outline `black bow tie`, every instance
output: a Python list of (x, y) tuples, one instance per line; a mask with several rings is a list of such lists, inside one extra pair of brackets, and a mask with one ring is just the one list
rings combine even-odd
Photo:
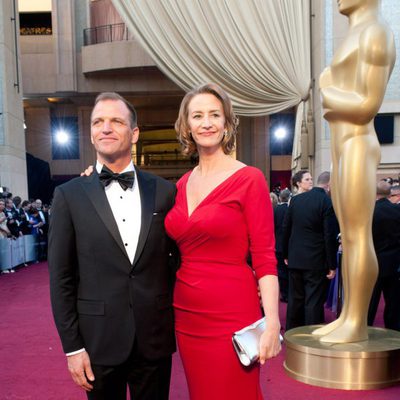
[(131, 171), (120, 174), (116, 173), (113, 173), (108, 167), (104, 166), (103, 167), (99, 175), (100, 180), (105, 187), (107, 186), (114, 180), (118, 181), (118, 182), (123, 190), (125, 190), (128, 188), (132, 188), (134, 184), (134, 181), (135, 175), (134, 171)]

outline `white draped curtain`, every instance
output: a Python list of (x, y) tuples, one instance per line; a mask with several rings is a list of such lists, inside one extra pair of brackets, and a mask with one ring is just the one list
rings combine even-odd
[(172, 80), (186, 91), (202, 83), (215, 82), (222, 86), (230, 95), (237, 115), (250, 116), (263, 116), (293, 107), (297, 108), (296, 129), (293, 159), (298, 159), (300, 150), (299, 145), (304, 102), (309, 96), (311, 79), (310, 64), (310, 0), (112, 0), (115, 7), (125, 21), (129, 29), (154, 60), (158, 67)]

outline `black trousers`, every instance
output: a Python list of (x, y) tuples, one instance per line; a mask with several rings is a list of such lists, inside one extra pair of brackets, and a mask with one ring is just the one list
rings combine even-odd
[(277, 262), (278, 276), (280, 292), (280, 296), (281, 300), (286, 301), (287, 301), (288, 297), (288, 266), (285, 264), (283, 254), (278, 252), (276, 254)]
[(130, 397), (133, 400), (168, 400), (169, 396), (172, 356), (170, 356), (157, 360), (149, 360), (144, 358), (134, 349), (128, 360), (121, 365), (115, 366), (108, 366), (92, 365), (95, 380), (93, 384), (94, 388), (91, 392), (87, 392), (87, 396), (89, 400), (126, 400), (127, 396), (127, 387), (129, 387)]
[(379, 275), (373, 291), (368, 312), (368, 325), (372, 326), (374, 322), (380, 299), (382, 292), (385, 301), (384, 312), (384, 320), (385, 328), (400, 331), (400, 276), (395, 276), (379, 277)]
[(300, 326), (324, 323), (324, 304), (326, 300), (328, 284), (329, 280), (326, 278), (327, 270), (311, 270), (289, 269), (289, 286), (288, 301), (286, 321), (286, 330), (292, 329)]

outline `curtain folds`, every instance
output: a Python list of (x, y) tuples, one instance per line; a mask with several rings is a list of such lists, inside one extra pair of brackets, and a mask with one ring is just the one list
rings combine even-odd
[[(150, 55), (161, 70), (172, 80), (186, 91), (202, 83), (215, 82), (222, 86), (231, 96), (237, 114), (247, 116), (260, 116), (278, 112), (298, 105), (308, 98), (311, 84), (310, 51), (310, 17), (309, 0), (118, 0), (112, 0), (117, 10), (125, 21), (129, 29)], [(300, 136), (300, 126), (296, 126), (296, 137)], [(304, 108), (301, 106), (296, 108), (301, 114)]]

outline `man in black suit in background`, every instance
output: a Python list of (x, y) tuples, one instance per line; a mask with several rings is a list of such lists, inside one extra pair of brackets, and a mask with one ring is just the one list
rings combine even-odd
[(329, 172), (323, 172), (318, 178), (316, 187), (307, 192), (294, 196), (291, 200), (285, 218), (283, 226), (283, 255), (288, 260), (289, 278), (289, 293), (286, 322), (286, 330), (305, 325), (324, 323), (324, 305), (327, 295), (328, 279), (334, 278), (336, 269), (336, 255), (337, 249), (336, 238), (338, 231), (337, 224), (331, 200), (327, 194), (330, 177)]
[(89, 399), (104, 399), (115, 400), (126, 399), (127, 384), (132, 398), (137, 399), (163, 400), (168, 398), (171, 367), (171, 356), (175, 349), (172, 303), (172, 289), (175, 269), (171, 259), (172, 243), (164, 230), (164, 217), (174, 203), (175, 186), (165, 180), (136, 169), (131, 160), (131, 148), (139, 136), (135, 111), (131, 104), (116, 93), (103, 93), (97, 97), (91, 117), (91, 139), (97, 154), (97, 163), (93, 174), (74, 179), (56, 188), (52, 205), (49, 236), (49, 263), (51, 298), (54, 317), (73, 380), (86, 391)]
[(274, 212), (274, 225), (275, 231), (276, 253), (278, 273), (279, 284), (280, 290), (280, 300), (287, 303), (288, 299), (288, 270), (287, 266), (284, 261), (283, 251), (282, 247), (283, 235), (283, 224), (286, 213), (288, 208), (288, 204), (291, 194), (290, 189), (284, 189), (279, 193), (279, 197), (280, 203), (275, 207)]
[(374, 245), (378, 261), (379, 271), (378, 277), (371, 298), (368, 314), (368, 325), (373, 325), (382, 292), (385, 300), (384, 317), (384, 322), (386, 328), (400, 331), (400, 207), (396, 204), (390, 203), (389, 198), (391, 191), (390, 184), (384, 181), (380, 181), (377, 186), (377, 198), (373, 217), (372, 230)]

